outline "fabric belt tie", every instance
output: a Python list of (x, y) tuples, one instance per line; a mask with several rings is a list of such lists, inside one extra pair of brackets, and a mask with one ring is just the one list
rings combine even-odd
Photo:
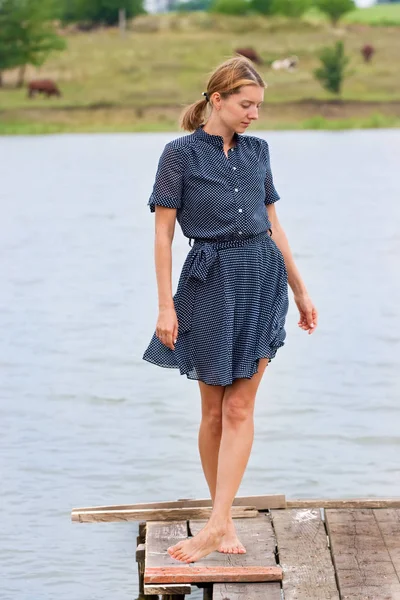
[(194, 257), (189, 269), (188, 276), (179, 298), (177, 305), (177, 314), (178, 318), (179, 332), (188, 332), (191, 328), (194, 304), (198, 285), (199, 282), (205, 282), (207, 278), (209, 270), (216, 260), (218, 256), (218, 251), (215, 245), (208, 243), (202, 243), (197, 249), (193, 246)]
[(197, 240), (191, 251), (193, 254), (193, 259), (189, 268), (188, 275), (179, 294), (176, 304), (176, 309), (179, 327), (178, 332), (184, 333), (191, 329), (195, 299), (199, 283), (204, 283), (207, 279), (208, 274), (210, 269), (215, 262), (218, 256), (218, 250), (224, 248), (243, 246), (253, 241), (265, 238), (270, 236), (266, 231), (249, 238), (210, 242)]

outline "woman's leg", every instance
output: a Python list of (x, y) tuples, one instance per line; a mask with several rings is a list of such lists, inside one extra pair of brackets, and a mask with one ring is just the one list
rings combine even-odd
[(222, 403), (225, 390), (225, 386), (208, 385), (201, 381), (198, 381), (200, 390), (202, 415), (198, 437), (198, 444), (202, 467), (209, 488), (212, 501), (214, 504), (216, 485), (219, 449), (221, 440), (222, 430)]
[[(201, 381), (198, 381), (201, 395), (202, 417), (199, 432), (198, 441), (200, 457), (203, 470), (210, 492), (212, 503), (214, 504), (216, 488), (219, 450), (220, 446), (222, 431), (222, 403), (226, 385), (222, 386), (208, 385)], [(238, 538), (232, 518), (230, 518), (227, 530), (217, 550), (226, 553), (245, 553), (246, 549)]]
[(232, 384), (225, 387), (222, 405), (222, 433), (219, 451), (215, 497), (211, 517), (203, 529), (193, 538), (183, 540), (168, 549), (171, 556), (183, 562), (194, 562), (218, 549), (224, 536), (228, 532), (231, 519), (231, 506), (238, 490), (250, 455), (254, 434), (253, 414), (256, 393), (269, 359), (263, 357), (259, 362), (258, 372), (250, 379), (242, 378), (235, 380)]

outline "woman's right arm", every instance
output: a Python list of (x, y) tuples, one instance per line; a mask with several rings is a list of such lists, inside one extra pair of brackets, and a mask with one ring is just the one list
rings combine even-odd
[(178, 332), (178, 323), (173, 301), (172, 286), (172, 244), (175, 228), (177, 210), (182, 207), (183, 185), (183, 162), (179, 150), (173, 142), (167, 143), (159, 160), (153, 191), (148, 202), (151, 212), (155, 212), (155, 229), (154, 254), (158, 293), (158, 300), (159, 314), (156, 327), (156, 336), (169, 348), (174, 349), (174, 342), (177, 338)]
[(157, 206), (155, 210), (155, 226), (154, 255), (158, 294), (158, 306), (159, 312), (156, 327), (156, 334), (160, 341), (168, 347), (174, 350), (174, 342), (177, 338), (178, 332), (178, 321), (173, 302), (172, 285), (172, 243), (174, 234), (176, 219), (176, 209), (167, 208), (163, 206)]

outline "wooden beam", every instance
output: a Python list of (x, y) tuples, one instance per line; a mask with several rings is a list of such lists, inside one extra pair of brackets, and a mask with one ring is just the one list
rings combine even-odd
[(169, 567), (146, 567), (144, 579), (145, 584), (158, 582), (167, 583), (179, 582), (180, 583), (215, 582), (247, 582), (278, 581), (282, 581), (282, 569), (278, 566), (267, 567), (263, 566), (230, 567), (226, 566), (212, 567), (193, 567), (192, 563), (188, 565)]
[[(86, 507), (72, 510), (79, 510), (80, 512), (96, 510), (112, 511), (115, 510), (132, 510), (170, 508), (189, 508), (198, 506), (205, 507), (212, 507), (212, 501), (209, 497), (204, 499), (180, 499), (173, 501), (152, 502), (120, 505), (109, 505)], [(261, 510), (266, 510), (269, 508), (285, 508), (285, 495), (258, 495), (238, 497), (234, 498), (233, 506), (251, 506)]]
[[(71, 521), (76, 522), (86, 523), (91, 522), (138, 521), (145, 519), (147, 522), (152, 521), (186, 520), (189, 519), (209, 519), (212, 512), (212, 507), (195, 507), (191, 508), (165, 509), (141, 509), (137, 510), (131, 509), (120, 510), (86, 509), (73, 509), (71, 513)], [(258, 516), (258, 511), (252, 506), (238, 506), (231, 509), (232, 518), (254, 518)]]
[(161, 595), (170, 594), (191, 594), (191, 584), (144, 584), (144, 595), (155, 594)]
[[(236, 497), (233, 502), (233, 506), (241, 506), (250, 505), (255, 507), (259, 510), (267, 510), (273, 508), (286, 508), (286, 502), (285, 495), (280, 494), (278, 495), (260, 495)], [(207, 506), (212, 506), (212, 502), (211, 499), (201, 499), (179, 498), (178, 502), (184, 502), (186, 506), (194, 506), (198, 505)]]
[(400, 498), (356, 498), (354, 499), (295, 499), (286, 501), (286, 508), (365, 508), (400, 508)]

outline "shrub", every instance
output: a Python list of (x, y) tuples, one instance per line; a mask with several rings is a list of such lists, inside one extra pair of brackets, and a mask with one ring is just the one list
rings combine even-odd
[(248, 14), (251, 10), (251, 4), (246, 0), (217, 0), (210, 6), (210, 11), (223, 14), (236, 15), (242, 16)]
[(273, 13), (273, 6), (274, 0), (250, 0), (250, 6), (253, 11), (260, 14), (269, 15)]
[(345, 69), (350, 59), (344, 54), (344, 43), (340, 40), (332, 47), (327, 47), (323, 48), (319, 55), (319, 57), (323, 65), (313, 71), (314, 76), (319, 80), (324, 88), (333, 93), (340, 94), (343, 81), (345, 74)]
[(272, 0), (271, 6), (272, 12), (276, 14), (280, 14), (289, 17), (296, 18), (300, 18), (311, 6), (311, 0)]

